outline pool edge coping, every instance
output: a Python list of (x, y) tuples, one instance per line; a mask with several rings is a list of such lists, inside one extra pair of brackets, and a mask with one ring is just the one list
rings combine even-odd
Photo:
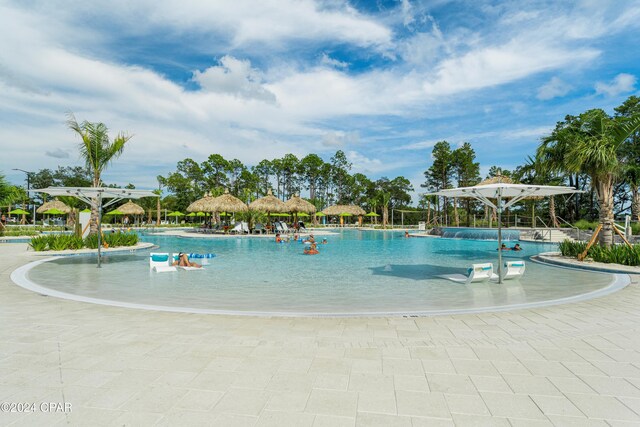
[[(67, 293), (48, 288), (31, 281), (27, 276), (30, 270), (40, 264), (62, 258), (58, 256), (51, 256), (46, 258), (32, 261), (17, 268), (10, 273), (10, 279), (15, 285), (38, 294), (73, 301), (123, 308), (142, 310), (181, 313), (253, 317), (317, 318), (346, 318), (383, 317), (427, 317), (436, 316), (474, 314), (492, 312), (501, 312), (517, 310), (539, 308), (585, 301), (609, 295), (623, 289), (631, 283), (631, 278), (627, 273), (594, 272), (604, 274), (611, 274), (614, 278), (608, 285), (602, 288), (582, 294), (558, 299), (502, 306), (476, 308), (399, 312), (327, 313), (238, 311), (230, 310), (205, 309), (144, 304), (89, 297)], [(532, 260), (535, 262), (550, 265), (556, 268), (575, 268), (571, 266), (562, 266), (538, 260)]]

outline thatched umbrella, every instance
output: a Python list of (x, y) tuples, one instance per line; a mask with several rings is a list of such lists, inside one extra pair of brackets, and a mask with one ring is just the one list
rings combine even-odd
[(118, 211), (122, 212), (125, 217), (123, 221), (127, 224), (129, 223), (128, 215), (132, 215), (132, 216), (136, 217), (136, 224), (137, 222), (137, 216), (144, 215), (145, 211), (142, 207), (135, 203), (130, 200), (128, 202), (122, 205), (117, 208)]
[(284, 202), (283, 202), (278, 198), (273, 195), (271, 189), (268, 189), (267, 195), (250, 203), (249, 208), (250, 210), (266, 212), (268, 216), (268, 223), (270, 224), (271, 213), (275, 213), (288, 212), (288, 209)]
[(216, 212), (247, 212), (248, 208), (246, 204), (241, 200), (235, 197), (229, 193), (228, 189), (226, 189), (224, 194), (215, 198), (212, 203), (213, 211)]
[(316, 212), (316, 207), (311, 203), (303, 199), (299, 195), (295, 195), (284, 204), (288, 209), (288, 211), (294, 214), (294, 223), (297, 224), (297, 213), (303, 213), (312, 214)]
[(56, 209), (66, 214), (67, 213), (71, 212), (71, 208), (69, 206), (62, 202), (58, 200), (53, 200), (45, 203), (36, 210), (36, 212), (40, 214), (44, 213), (44, 212), (52, 209)]
[[(362, 216), (366, 214), (366, 211), (359, 207), (355, 205), (335, 205), (324, 209), (323, 211), (326, 215), (339, 216), (342, 214), (349, 214), (354, 215), (359, 217), (359, 222), (362, 226)], [(341, 223), (342, 225), (344, 216), (341, 216)]]
[(213, 200), (215, 199), (210, 193), (206, 193), (205, 196), (195, 201), (188, 206), (186, 210), (189, 212), (213, 212)]

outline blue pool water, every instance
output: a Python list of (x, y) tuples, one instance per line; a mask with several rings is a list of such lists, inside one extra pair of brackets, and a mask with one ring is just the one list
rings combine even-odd
[[(169, 236), (143, 236), (143, 240), (159, 245), (153, 252), (170, 252), (215, 253), (217, 257), (202, 271), (180, 271), (169, 273), (150, 272), (148, 266), (148, 252), (105, 256), (102, 270), (95, 268), (95, 257), (68, 257), (41, 264), (28, 273), (33, 282), (58, 291), (105, 300), (173, 307), (190, 307), (199, 309), (270, 313), (316, 313), (320, 314), (367, 313), (409, 313), (439, 310), (497, 307), (571, 297), (606, 287), (613, 280), (611, 275), (552, 267), (527, 261), (527, 270), (523, 279), (499, 285), (475, 284), (467, 286), (439, 277), (448, 274), (464, 274), (471, 263), (492, 262), (497, 266), (496, 243), (490, 241), (429, 238), (404, 238), (402, 233), (350, 230), (328, 235), (328, 245), (318, 245), (320, 254), (314, 256), (302, 255), (304, 245), (300, 243), (277, 244), (270, 238), (230, 237), (184, 238)], [(523, 252), (504, 252), (505, 259), (528, 259), (531, 255), (556, 249), (556, 245), (525, 243)]]

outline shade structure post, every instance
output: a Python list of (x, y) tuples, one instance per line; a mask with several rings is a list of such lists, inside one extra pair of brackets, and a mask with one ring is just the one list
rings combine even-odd
[(98, 257), (97, 264), (97, 268), (101, 268), (101, 247), (102, 243), (101, 241), (102, 233), (101, 229), (102, 207), (102, 194), (98, 193), (97, 199), (98, 209), (98, 246), (97, 250)]
[(497, 211), (498, 233), (498, 283), (502, 285), (502, 273), (501, 275), (502, 267), (502, 231), (501, 218), (502, 208), (501, 191), (499, 191), (497, 195)]

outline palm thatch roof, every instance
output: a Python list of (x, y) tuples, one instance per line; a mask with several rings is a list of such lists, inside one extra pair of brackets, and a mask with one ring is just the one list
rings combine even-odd
[(323, 213), (327, 215), (339, 215), (343, 213), (347, 213), (358, 216), (367, 214), (362, 208), (355, 205), (335, 205), (324, 209)]
[(125, 215), (144, 215), (145, 212), (143, 208), (137, 204), (129, 200), (128, 202), (124, 204), (117, 208), (117, 210), (121, 212)]
[(53, 200), (45, 203), (36, 210), (36, 212), (41, 214), (46, 211), (53, 209), (56, 209), (60, 211), (65, 213), (65, 214), (70, 212), (71, 208), (69, 206), (62, 202), (58, 200)]
[(250, 210), (266, 212), (268, 213), (275, 212), (287, 212), (289, 211), (284, 202), (279, 199), (273, 195), (270, 188), (267, 195), (250, 203), (249, 208)]
[(515, 183), (513, 179), (505, 175), (497, 175), (486, 179), (482, 181), (478, 184), (476, 185), (484, 185), (495, 184), (500, 183), (511, 184)]
[(188, 212), (214, 212), (213, 205), (213, 200), (215, 199), (210, 193), (206, 193), (204, 197), (195, 201), (188, 206), (187, 209)]
[(288, 211), (294, 213), (301, 212), (311, 214), (316, 212), (316, 207), (309, 202), (301, 198), (297, 195), (295, 195), (284, 204), (288, 209)]
[(227, 189), (224, 194), (215, 198), (212, 204), (215, 212), (244, 212), (248, 211), (248, 207), (244, 202), (237, 198), (231, 195)]

